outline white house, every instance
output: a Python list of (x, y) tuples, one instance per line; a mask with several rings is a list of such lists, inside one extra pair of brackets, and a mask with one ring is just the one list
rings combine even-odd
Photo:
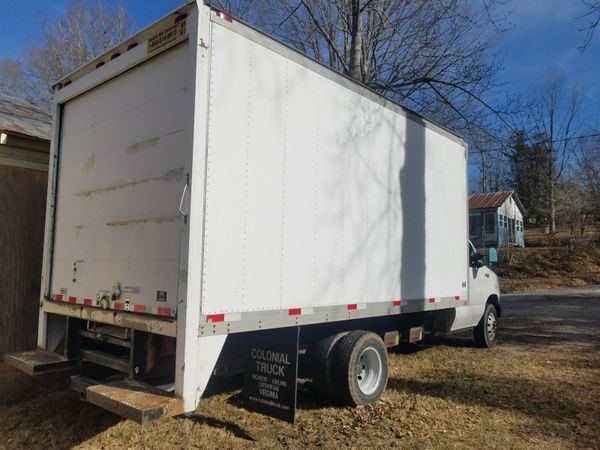
[(509, 246), (525, 246), (523, 216), (525, 210), (515, 191), (504, 191), (472, 195), (469, 199), (469, 238), (476, 247)]

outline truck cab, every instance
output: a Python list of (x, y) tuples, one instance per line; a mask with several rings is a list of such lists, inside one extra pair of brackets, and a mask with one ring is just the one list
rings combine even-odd
[(468, 247), (469, 256), (468, 297), (468, 304), (456, 309), (456, 315), (452, 331), (457, 331), (473, 327), (475, 340), (478, 346), (485, 347), (492, 347), (496, 343), (498, 319), (501, 313), (499, 281), (497, 275), (489, 268), (498, 262), (497, 251), (494, 247), (489, 249), (487, 258), (476, 250), (469, 240)]

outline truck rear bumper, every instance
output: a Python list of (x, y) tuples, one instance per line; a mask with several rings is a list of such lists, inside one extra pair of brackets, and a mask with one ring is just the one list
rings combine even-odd
[(162, 319), (152, 316), (129, 312), (119, 312), (112, 310), (105, 310), (97, 308), (47, 300), (42, 301), (42, 309), (44, 312), (66, 316), (128, 328), (171, 337), (176, 337), (177, 329), (177, 321), (174, 319)]

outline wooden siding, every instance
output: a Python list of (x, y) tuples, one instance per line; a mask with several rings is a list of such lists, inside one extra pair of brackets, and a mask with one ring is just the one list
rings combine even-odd
[(38, 312), (44, 229), (47, 182), (47, 172), (16, 167), (0, 165), (0, 317), (0, 355), (9, 352), (35, 348), (36, 344)]

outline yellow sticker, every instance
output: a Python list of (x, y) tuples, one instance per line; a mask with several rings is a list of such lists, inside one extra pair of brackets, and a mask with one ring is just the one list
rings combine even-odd
[(150, 54), (175, 41), (187, 35), (186, 21), (185, 19), (161, 31), (157, 34), (153, 36), (148, 39), (147, 53)]

